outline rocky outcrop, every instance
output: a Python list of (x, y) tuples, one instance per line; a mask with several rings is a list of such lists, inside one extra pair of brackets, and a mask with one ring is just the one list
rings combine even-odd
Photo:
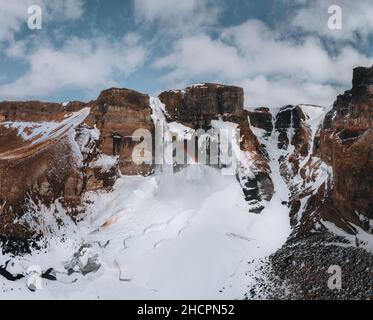
[(212, 120), (216, 120), (220, 117), (226, 121), (231, 121), (236, 123), (243, 118), (245, 112), (243, 108), (244, 102), (244, 93), (242, 88), (231, 86), (227, 86), (216, 84), (201, 84), (189, 87), (183, 90), (174, 90), (161, 93), (159, 97), (161, 101), (166, 107), (167, 116), (169, 120), (179, 122), (189, 127), (194, 128), (194, 127), (208, 129)]
[[(276, 110), (271, 110), (271, 118), (265, 108), (250, 111), (250, 121), (254, 131), (265, 144), (266, 148), (277, 145), (274, 160), (279, 162), (281, 175), (289, 187), (289, 210), (292, 233), (280, 250), (274, 253), (255, 273), (256, 284), (250, 288), (244, 298), (287, 299), (372, 299), (372, 270), (371, 240), (369, 235), (373, 230), (373, 206), (372, 202), (373, 122), (373, 68), (355, 68), (352, 83), (354, 87), (338, 97), (330, 111), (314, 106), (289, 106)], [(335, 268), (341, 268), (341, 290), (329, 289), (330, 280)], [(272, 132), (270, 124), (271, 120), (274, 124)]]
[(152, 166), (146, 165), (137, 165), (133, 162), (132, 157), (133, 148), (140, 142), (133, 140), (133, 135), (136, 130), (141, 129), (148, 130), (152, 135), (154, 131), (154, 125), (151, 117), (152, 113), (149, 102), (149, 96), (129, 89), (123, 89), (114, 88), (103, 91), (96, 100), (88, 104), (92, 111), (86, 121), (89, 126), (96, 126), (100, 131), (100, 141), (99, 139), (100, 148), (104, 154), (118, 156), (119, 160), (119, 166), (122, 174), (129, 175), (134, 175), (138, 174), (145, 175), (149, 174), (152, 170)]
[[(132, 153), (139, 140), (134, 141), (134, 133), (139, 129), (146, 130), (154, 136), (153, 112), (149, 96), (129, 89), (112, 88), (102, 92), (96, 100), (87, 103), (79, 102), (54, 103), (34, 102), (0, 102), (0, 112), (2, 123), (0, 127), (0, 234), (12, 239), (20, 239), (31, 238), (49, 231), (40, 208), (54, 216), (55, 221), (60, 221), (58, 216), (62, 210), (76, 221), (84, 212), (84, 196), (87, 192), (112, 188), (120, 172), (125, 175), (148, 175), (153, 171), (153, 165), (149, 164), (138, 165), (133, 162)], [(200, 86), (194, 86), (181, 91), (173, 91), (162, 93), (159, 98), (165, 105), (165, 112), (168, 122), (178, 122), (196, 129), (203, 128), (207, 130), (212, 128), (212, 120), (221, 120), (234, 123), (240, 129), (241, 137), (240, 146), (242, 151), (251, 160), (238, 169), (237, 177), (242, 185), (246, 198), (255, 212), (260, 212), (263, 207), (263, 202), (271, 199), (273, 192), (273, 186), (263, 150), (249, 126), (247, 111), (243, 109), (243, 89), (236, 87), (208, 84)]]
[(51, 209), (50, 215), (58, 214), (57, 206), (63, 208), (70, 217), (76, 221), (78, 214), (82, 212), (81, 199), (84, 192), (97, 190), (111, 187), (117, 175), (116, 167), (107, 168), (101, 165), (91, 166), (100, 156), (97, 137), (95, 131), (82, 123), (90, 111), (85, 108), (64, 118), (61, 122), (56, 121), (50, 122), (4, 122), (0, 128), (0, 234), (5, 235), (9, 238), (16, 239), (32, 238), (42, 233), (48, 233), (49, 226), (44, 223), (44, 217), (38, 214), (41, 208), (55, 208), (55, 212)]
[(303, 179), (300, 177), (302, 168), (312, 152), (312, 142), (316, 129), (314, 123), (321, 120), (321, 118), (324, 114), (324, 109), (316, 106), (303, 105), (295, 106), (290, 105), (277, 109), (259, 108), (249, 111), (250, 124), (262, 145), (263, 150), (268, 154), (267, 159), (273, 165), (275, 172), (273, 174), (280, 174), (287, 184), (290, 192), (289, 196), (290, 200), (295, 195), (299, 193), (299, 189), (304, 188), (298, 184)]
[(276, 116), (275, 123), (275, 128), (278, 135), (278, 149), (287, 149), (290, 144), (299, 152), (301, 156), (307, 156), (309, 149), (309, 138), (307, 130), (304, 125), (306, 117), (302, 110), (300, 106), (287, 106), (280, 109), (280, 110)]
[(249, 112), (249, 114), (250, 124), (255, 127), (258, 128), (265, 130), (265, 132), (264, 137), (268, 138), (271, 135), (274, 128), (274, 121), (273, 116), (270, 109), (269, 108), (261, 107), (262, 108), (257, 108), (252, 111)]
[[(119, 173), (118, 168), (124, 174), (148, 174), (152, 168), (148, 166), (137, 166), (132, 161), (132, 150), (139, 142), (132, 141), (132, 133), (139, 128), (148, 129), (151, 133), (153, 129), (148, 96), (126, 89), (109, 89), (101, 93), (97, 100), (88, 103), (72, 102), (62, 104), (38, 102), (0, 102), (0, 115), (3, 122), (0, 128), (0, 234), (12, 239), (28, 239), (47, 232), (43, 223), (44, 217), (38, 213), (43, 206), (58, 215), (62, 209), (75, 220), (84, 210), (83, 196), (86, 192), (112, 188)], [(55, 220), (60, 220), (56, 215)]]
[[(240, 147), (243, 157), (237, 172), (237, 177), (252, 211), (260, 213), (274, 193), (270, 161), (277, 161), (282, 175), (290, 189), (289, 202), (291, 222), (297, 235), (304, 235), (313, 230), (319, 222), (329, 221), (351, 233), (356, 232), (354, 224), (368, 230), (372, 230), (372, 222), (369, 218), (372, 192), (373, 116), (372, 68), (358, 68), (354, 70), (353, 88), (337, 98), (333, 108), (324, 119), (324, 109), (314, 106), (287, 106), (273, 111), (263, 107), (249, 111), (244, 110), (244, 96), (242, 88), (215, 84), (194, 85), (183, 90), (166, 91), (160, 94), (159, 99), (164, 106), (164, 115), (168, 123), (176, 122), (195, 130), (200, 129), (209, 130), (221, 122), (232, 124), (240, 130)], [(42, 205), (51, 207), (57, 200), (71, 217), (76, 217), (84, 210), (82, 199), (85, 192), (111, 188), (119, 174), (130, 175), (147, 175), (152, 173), (153, 164), (136, 165), (132, 158), (133, 149), (141, 142), (133, 140), (136, 129), (144, 129), (154, 135), (154, 109), (149, 96), (129, 89), (112, 88), (102, 92), (96, 100), (87, 103), (71, 102), (62, 104), (38, 102), (0, 102), (0, 208), (0, 234), (15, 237), (29, 237), (33, 218), (25, 213), (38, 211)], [(273, 141), (276, 152), (268, 153), (269, 141)]]
[(371, 68), (358, 68), (354, 70), (353, 81), (353, 88), (337, 98), (333, 108), (327, 116), (320, 134), (320, 144), (316, 152), (324, 162), (332, 166), (334, 180), (329, 195), (333, 208), (349, 221), (366, 229), (370, 229), (368, 218), (369, 204), (373, 202), (373, 67)]
[(356, 68), (353, 73), (353, 88), (338, 97), (330, 111), (326, 116), (314, 140), (314, 148), (312, 156), (301, 172), (303, 180), (312, 182), (323, 176), (322, 171), (330, 171), (324, 177), (324, 182), (311, 193), (304, 189), (298, 196), (299, 200), (294, 202), (292, 209), (293, 213), (299, 215), (301, 199), (308, 198), (300, 223), (302, 234), (314, 228), (316, 221), (330, 221), (347, 232), (353, 234), (357, 232), (356, 225), (368, 231), (372, 231), (373, 217), (369, 217), (370, 203), (372, 203), (373, 187), (373, 106), (373, 68)]
[(165, 105), (166, 117), (169, 122), (178, 122), (190, 128), (208, 130), (212, 128), (211, 121), (220, 119), (226, 122), (231, 122), (237, 124), (240, 131), (240, 147), (242, 151), (249, 155), (250, 163), (250, 168), (245, 168), (245, 162), (237, 175), (243, 189), (246, 199), (251, 205), (251, 210), (255, 212), (259, 213), (264, 209), (263, 201), (268, 201), (272, 198), (273, 192), (273, 185), (270, 175), (270, 171), (264, 151), (258, 140), (251, 130), (248, 119), (249, 113), (244, 108), (244, 93), (242, 88), (217, 84), (206, 83), (202, 84), (194, 85), (183, 90), (174, 90), (161, 93), (159, 97), (160, 101)]

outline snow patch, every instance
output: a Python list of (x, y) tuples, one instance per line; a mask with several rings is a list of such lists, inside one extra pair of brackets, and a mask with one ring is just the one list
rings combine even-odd
[(102, 168), (102, 171), (106, 172), (107, 171), (116, 166), (118, 162), (118, 158), (117, 157), (109, 156), (104, 154), (100, 154), (102, 155), (99, 155), (98, 159), (93, 162), (90, 163), (90, 167), (93, 168)]

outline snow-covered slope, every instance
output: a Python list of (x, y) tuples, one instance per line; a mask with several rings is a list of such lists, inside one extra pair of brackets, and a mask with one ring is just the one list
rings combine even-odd
[(0, 124), (6, 128), (17, 129), (19, 136), (25, 141), (24, 145), (16, 149), (13, 149), (6, 152), (0, 153), (0, 160), (18, 160), (38, 151), (44, 149), (49, 145), (55, 143), (56, 140), (60, 139), (64, 136), (68, 136), (73, 144), (75, 144), (74, 139), (74, 129), (82, 123), (90, 113), (90, 108), (87, 107), (66, 117), (62, 122), (44, 122), (40, 123), (28, 122), (4, 122)]
[[(277, 109), (259, 108), (244, 110), (244, 93), (242, 88), (208, 83), (189, 87), (184, 90), (165, 91), (156, 98), (128, 89), (112, 88), (101, 92), (97, 99), (88, 103), (75, 102), (60, 104), (37, 102), (0, 102), (0, 201), (0, 299), (24, 298), (39, 299), (200, 299), (368, 297), (371, 291), (364, 281), (373, 257), (364, 249), (372, 250), (372, 206), (368, 201), (371, 188), (369, 170), (369, 147), (372, 143), (370, 112), (371, 103), (359, 104), (370, 97), (371, 71), (358, 69), (353, 83), (362, 83), (360, 77), (367, 72), (366, 93), (360, 88), (339, 96), (332, 109), (309, 105), (286, 106)], [(325, 291), (327, 265), (343, 265), (347, 290), (340, 293)], [(35, 239), (41, 239), (34, 250)]]
[[(272, 177), (277, 191), (261, 214), (251, 213), (250, 204), (245, 200), (241, 185), (234, 174), (227, 175), (226, 170), (200, 165), (190, 165), (176, 172), (160, 168), (150, 177), (130, 176), (121, 176), (111, 192), (91, 192), (85, 195), (84, 203), (89, 203), (80, 222), (75, 225), (58, 202), (50, 208), (41, 208), (43, 216), (57, 217), (65, 227), (60, 228), (51, 220), (48, 224), (53, 230), (45, 250), (21, 257), (0, 256), (0, 266), (10, 259), (15, 264), (9, 264), (7, 270), (14, 274), (26, 274), (30, 266), (36, 266), (44, 272), (52, 267), (57, 281), (42, 280), (42, 289), (32, 293), (27, 287), (28, 276), (16, 282), (0, 283), (2, 298), (43, 298), (72, 299), (77, 298), (148, 299), (213, 299), (243, 299), (248, 284), (252, 283), (255, 269), (263, 260), (282, 246), (291, 232), (287, 206), (282, 203), (288, 199), (288, 190), (280, 174), (275, 153), (276, 143), (269, 142), (268, 148), (271, 158)], [(168, 131), (185, 133), (185, 127), (180, 128), (174, 123), (166, 123), (162, 106), (158, 100), (152, 99), (154, 123), (161, 122)]]
[[(182, 171), (168, 177), (122, 177), (117, 181), (113, 192), (87, 195), (92, 202), (87, 214), (88, 219), (74, 227), (70, 222), (69, 231), (62, 242), (60, 238), (50, 239), (47, 249), (37, 254), (11, 259), (16, 263), (9, 270), (14, 273), (26, 272), (29, 265), (39, 265), (43, 271), (52, 268), (57, 271), (57, 281), (43, 280), (43, 289), (33, 293), (28, 290), (26, 284), (27, 278), (15, 283), (10, 282), (2, 283), (0, 295), (4, 298), (70, 298), (157, 299), (162, 298), (175, 299), (242, 298), (247, 284), (247, 262), (254, 259), (258, 261), (272, 253), (283, 244), (290, 232), (287, 208), (281, 205), (282, 195), (275, 196), (266, 210), (260, 216), (249, 212), (239, 184), (234, 176), (223, 176), (219, 170), (203, 166), (190, 166)], [(79, 272), (67, 276), (66, 264), (83, 244), (90, 246), (80, 258), (83, 266), (91, 258), (101, 265), (98, 271), (82, 276)], [(1, 264), (11, 257), (1, 256)]]

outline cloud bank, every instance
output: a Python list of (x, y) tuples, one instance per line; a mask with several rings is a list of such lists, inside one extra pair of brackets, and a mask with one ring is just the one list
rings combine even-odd
[[(59, 40), (55, 38), (56, 32), (44, 31), (36, 46), (32, 44), (34, 39), (32, 35), (19, 40), (16, 36), (22, 33), (27, 16), (28, 0), (12, 1), (0, 0), (0, 51), (13, 64), (21, 63), (26, 67), (23, 73), (10, 81), (2, 80), (0, 86), (0, 98), (22, 99), (27, 98), (50, 97), (71, 90), (80, 90), (88, 95), (110, 86), (123, 84), (123, 79), (129, 79), (141, 69), (142, 77), (156, 73), (154, 81), (160, 90), (172, 87), (181, 87), (196, 82), (220, 82), (244, 86), (246, 105), (276, 107), (287, 104), (308, 103), (327, 105), (332, 103), (337, 94), (350, 86), (352, 68), (361, 65), (370, 66), (373, 61), (371, 52), (361, 48), (372, 46), (373, 30), (373, 6), (370, 0), (362, 0), (355, 2), (344, 0), (329, 1), (281, 0), (284, 12), (292, 19), (279, 18), (274, 25), (257, 18), (251, 18), (238, 22), (222, 23), (230, 8), (227, 0), (212, 1), (208, 0), (186, 0), (181, 2), (172, 0), (133, 0), (133, 18), (131, 22), (136, 28), (121, 35), (104, 33), (93, 25), (89, 36), (78, 34), (63, 34)], [(46, 13), (45, 19), (58, 25), (59, 21), (69, 21), (78, 24), (90, 2), (82, 0), (52, 1), (33, 0), (33, 4), (41, 3)], [(340, 5), (343, 13), (343, 30), (327, 29), (328, 7), (332, 4)]]

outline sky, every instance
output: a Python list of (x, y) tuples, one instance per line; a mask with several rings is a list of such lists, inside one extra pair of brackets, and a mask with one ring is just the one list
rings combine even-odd
[[(182, 0), (0, 0), (0, 100), (40, 100), (61, 102), (75, 100), (89, 101), (96, 98), (102, 90), (112, 87), (123, 87), (154, 95), (166, 90), (183, 88), (191, 84), (210, 82), (237, 85), (245, 89), (245, 106), (258, 106), (277, 107), (289, 104), (313, 104), (325, 106), (332, 104), (337, 95), (351, 87), (352, 69), (358, 66), (371, 66), (373, 62), (373, 2), (369, 0)], [(32, 5), (41, 6), (42, 28), (37, 30), (28, 28), (28, 8)], [(336, 11), (327, 12), (333, 4), (341, 9), (341, 29), (329, 29), (328, 23)]]

